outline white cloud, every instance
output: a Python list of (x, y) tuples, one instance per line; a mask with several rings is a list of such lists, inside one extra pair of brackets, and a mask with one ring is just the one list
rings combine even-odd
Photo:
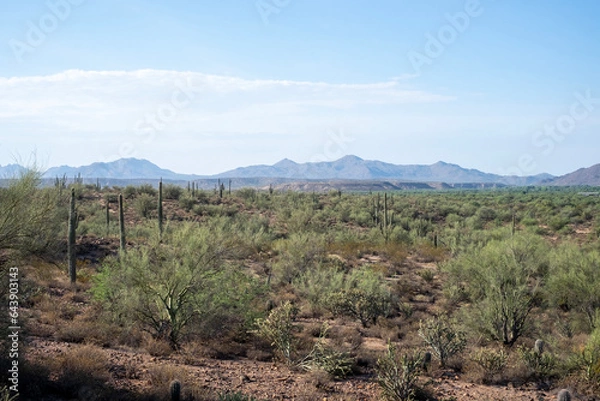
[[(92, 71), (71, 70), (51, 75), (0, 78), (0, 147), (25, 154), (30, 151), (22, 145), (28, 143), (50, 156), (50, 164), (73, 164), (131, 156), (149, 157), (161, 149), (183, 144), (189, 148), (208, 146), (215, 152), (221, 145), (229, 148), (232, 140), (239, 144), (247, 143), (256, 149), (272, 146), (274, 136), (287, 137), (295, 149), (307, 144), (305, 149), (297, 149), (300, 153), (319, 146), (320, 138), (328, 128), (340, 121), (358, 122), (366, 130), (355, 135), (371, 135), (369, 127), (376, 132), (385, 127), (397, 131), (398, 119), (409, 118), (410, 107), (425, 107), (454, 101), (455, 97), (416, 89), (404, 82), (411, 77), (394, 78), (388, 81), (363, 84), (333, 84), (324, 82), (254, 79), (206, 74), (187, 71), (146, 70), (128, 71)], [(81, 150), (86, 143), (92, 145), (95, 153), (73, 156), (68, 147)]]

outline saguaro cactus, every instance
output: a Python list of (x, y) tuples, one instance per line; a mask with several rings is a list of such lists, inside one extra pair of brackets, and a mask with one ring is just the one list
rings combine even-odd
[(159, 234), (162, 239), (163, 229), (163, 187), (162, 178), (159, 183), (158, 200), (158, 220)]
[(535, 341), (534, 347), (534, 351), (537, 355), (541, 355), (544, 351), (545, 343), (543, 340), (539, 339)]
[(108, 238), (110, 231), (110, 212), (109, 201), (107, 198), (106, 207), (106, 235)]
[(76, 251), (75, 247), (76, 231), (77, 217), (75, 207), (75, 190), (73, 187), (71, 191), (70, 207), (69, 211), (68, 234), (68, 264), (70, 279), (71, 284), (75, 284), (76, 280)]
[(560, 401), (571, 401), (572, 397), (571, 398), (571, 393), (566, 389), (562, 389), (557, 395), (557, 400)]
[(171, 401), (180, 401), (181, 395), (181, 383), (177, 380), (173, 380), (170, 384), (170, 389)]
[(119, 193), (119, 214), (120, 236), (120, 247), (121, 251), (125, 251), (126, 242), (125, 233), (124, 215), (123, 206), (124, 208), (123, 195)]

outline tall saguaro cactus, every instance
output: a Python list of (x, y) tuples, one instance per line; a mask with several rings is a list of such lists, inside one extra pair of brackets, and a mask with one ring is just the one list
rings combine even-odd
[(107, 198), (106, 207), (106, 236), (108, 237), (110, 233), (110, 203), (108, 199)]
[(159, 234), (162, 239), (163, 229), (163, 187), (162, 178), (159, 183), (158, 202), (158, 220)]
[(70, 279), (71, 284), (75, 284), (76, 280), (76, 251), (75, 247), (77, 218), (75, 206), (75, 190), (73, 187), (71, 191), (70, 207), (69, 211), (68, 234), (68, 264)]
[(120, 247), (121, 251), (125, 251), (126, 242), (125, 235), (124, 213), (123, 208), (124, 208), (123, 195), (119, 193), (119, 214), (120, 236)]

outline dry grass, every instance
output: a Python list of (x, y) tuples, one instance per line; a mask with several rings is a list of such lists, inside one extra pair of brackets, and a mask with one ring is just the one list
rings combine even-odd
[(83, 393), (89, 396), (89, 394), (101, 394), (110, 378), (109, 367), (109, 361), (103, 353), (94, 347), (86, 345), (69, 350), (57, 359), (57, 382), (62, 389), (69, 393), (76, 394), (79, 396)]

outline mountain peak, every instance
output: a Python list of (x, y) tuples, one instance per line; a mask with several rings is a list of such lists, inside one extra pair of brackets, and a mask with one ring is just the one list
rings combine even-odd
[(365, 161), (361, 158), (357, 156), (353, 155), (346, 155), (336, 161), (338, 162), (362, 162)]
[(297, 165), (297, 163), (287, 158), (285, 158), (275, 164), (274, 166), (278, 167), (293, 166)]

